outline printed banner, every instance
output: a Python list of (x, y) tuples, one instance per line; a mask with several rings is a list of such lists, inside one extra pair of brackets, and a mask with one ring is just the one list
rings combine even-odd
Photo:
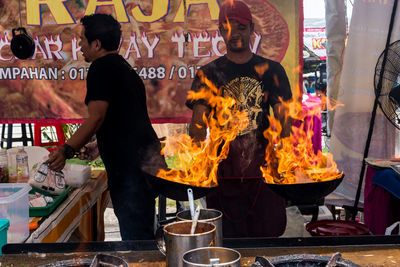
[[(86, 91), (85, 80), (89, 65), (83, 59), (79, 46), (80, 20), (84, 15), (96, 13), (106, 13), (114, 15), (121, 24), (123, 32), (119, 53), (133, 66), (144, 81), (146, 88), (149, 113), (153, 122), (188, 122), (192, 113), (184, 104), (194, 76), (199, 67), (224, 54), (225, 50), (223, 39), (218, 31), (218, 17), (221, 0), (111, 0), (107, 1), (93, 0), (21, 0), (19, 5), (19, 0), (8, 0), (0, 4), (0, 122), (24, 122), (40, 120), (69, 122), (83, 120), (87, 115), (87, 107), (83, 104)], [(302, 47), (299, 43), (302, 37), (302, 1), (289, 0), (245, 0), (253, 14), (255, 29), (251, 45), (253, 52), (282, 63), (286, 70), (294, 92), (298, 87), (301, 74)], [(21, 26), (21, 22), (35, 42), (36, 49), (34, 54), (29, 60), (20, 60), (11, 53), (10, 44), (12, 37), (12, 29)]]
[(322, 60), (326, 60), (326, 40), (327, 40), (325, 32), (325, 28), (305, 28), (304, 31), (304, 46), (306, 46), (310, 51), (316, 55)]

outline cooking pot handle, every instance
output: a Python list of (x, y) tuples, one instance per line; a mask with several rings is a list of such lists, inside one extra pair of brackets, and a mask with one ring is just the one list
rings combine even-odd
[(160, 252), (165, 256), (166, 256), (166, 248), (165, 244), (164, 235), (163, 226), (159, 226), (156, 231), (155, 236), (157, 244), (157, 246)]

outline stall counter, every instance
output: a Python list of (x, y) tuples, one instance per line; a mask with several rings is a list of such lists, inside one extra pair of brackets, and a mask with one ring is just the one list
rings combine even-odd
[[(241, 255), (241, 267), (251, 266), (255, 261), (255, 256), (261, 256), (269, 258), (279, 256), (298, 254), (314, 254), (330, 256), (339, 251), (343, 258), (361, 266), (400, 266), (400, 236), (348, 236), (346, 237), (318, 237), (296, 238), (224, 239), (224, 246), (238, 250)], [(165, 267), (165, 257), (158, 250), (155, 241), (145, 241), (138, 241), (100, 242), (53, 244), (9, 244), (3, 247), (3, 255), (0, 260), (5, 266), (37, 266), (74, 259), (91, 259), (98, 253), (116, 256), (124, 259), (131, 266)]]

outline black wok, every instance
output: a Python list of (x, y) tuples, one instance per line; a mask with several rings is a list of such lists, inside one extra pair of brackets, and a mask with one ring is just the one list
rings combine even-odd
[(345, 174), (342, 174), (339, 178), (332, 180), (328, 181), (307, 183), (291, 184), (274, 184), (266, 183), (272, 191), (273, 191), (290, 202), (295, 205), (307, 205), (314, 204), (335, 190), (342, 181)]
[(196, 199), (204, 197), (214, 189), (217, 187), (199, 187), (171, 181), (165, 179), (150, 175), (149, 174), (147, 179), (153, 188), (153, 191), (163, 195), (168, 198), (179, 201), (188, 201), (187, 188), (191, 188), (193, 192), (193, 198)]

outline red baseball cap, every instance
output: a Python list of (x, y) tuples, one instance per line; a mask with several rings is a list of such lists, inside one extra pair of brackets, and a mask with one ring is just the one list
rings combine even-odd
[(223, 3), (223, 4), (220, 9), (219, 18), (219, 24), (225, 23), (224, 22), (228, 19), (234, 19), (238, 21), (242, 24), (247, 25), (251, 23), (252, 21), (252, 16), (250, 10), (246, 4), (240, 1), (236, 1), (228, 0)]

